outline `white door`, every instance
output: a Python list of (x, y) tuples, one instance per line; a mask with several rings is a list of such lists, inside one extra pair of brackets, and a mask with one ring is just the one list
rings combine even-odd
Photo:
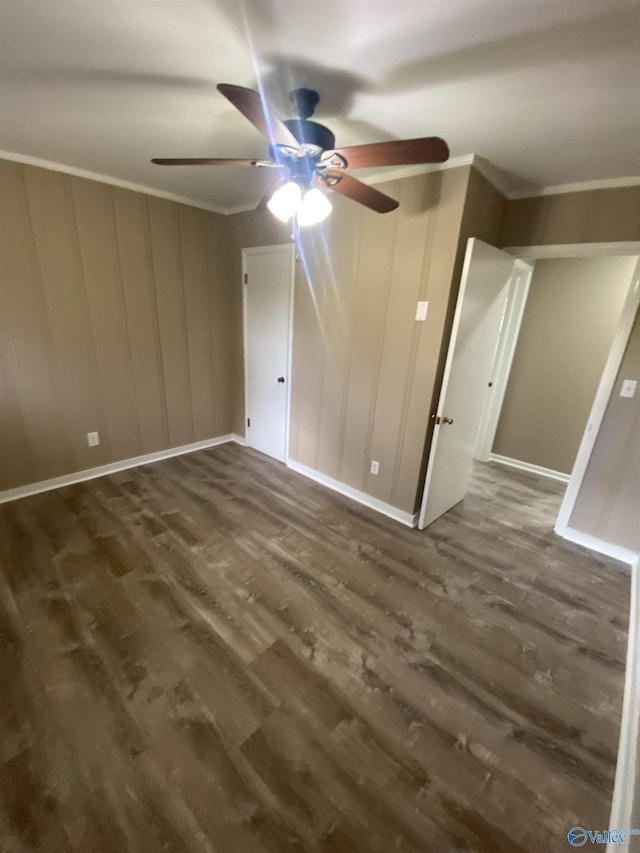
[(489, 461), (493, 446), (517, 343), (528, 295), (535, 262), (527, 262), (516, 259), (511, 277), (504, 313), (501, 324), (489, 383), (485, 391), (485, 398), (475, 447), (474, 458), (480, 461)]
[(421, 530), (464, 498), (471, 473), (477, 435), (505, 308), (510, 281), (515, 262), (514, 257), (473, 237), (468, 242), (438, 407), (429, 458), (419, 524)]
[(292, 244), (243, 250), (245, 349), (245, 393), (248, 445), (280, 461), (285, 461), (287, 452), (288, 430), (290, 342), (294, 250)]

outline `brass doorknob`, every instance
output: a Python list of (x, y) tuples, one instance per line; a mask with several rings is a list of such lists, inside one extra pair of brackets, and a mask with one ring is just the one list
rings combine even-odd
[(454, 422), (453, 418), (443, 417), (442, 420), (443, 423), (448, 424), (453, 424)]
[(279, 383), (283, 383), (285, 382), (285, 378), (282, 376), (280, 377), (278, 377), (277, 382)]

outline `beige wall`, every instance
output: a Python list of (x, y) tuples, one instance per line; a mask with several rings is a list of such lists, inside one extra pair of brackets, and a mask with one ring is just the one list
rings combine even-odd
[[(0, 449), (0, 490), (233, 431), (244, 432), (240, 247), (288, 242), (290, 231), (267, 214), (247, 213), (226, 218), (183, 205), (36, 168), (0, 161)], [(438, 389), (466, 241), (472, 235), (496, 244), (506, 202), (474, 168), (461, 168), (394, 182), (381, 187), (401, 200), (400, 210), (381, 218), (338, 196), (323, 243), (317, 230), (306, 235), (305, 252), (312, 288), (299, 263), (296, 284), (292, 433), (292, 455), (301, 462), (405, 510), (415, 510), (429, 437), (429, 415)], [(561, 242), (638, 239), (638, 204), (635, 192), (610, 195), (571, 194), (571, 199), (509, 201), (502, 243)], [(428, 323), (417, 325), (413, 319), (417, 299), (430, 301)], [(103, 443), (97, 448), (86, 447), (86, 432), (98, 429)], [(379, 477), (368, 475), (371, 457), (381, 462)]]
[[(333, 195), (334, 211), (325, 228), (307, 231), (303, 238), (303, 260), (296, 267), (290, 455), (299, 462), (410, 513), (415, 509), (428, 423), (459, 252), (460, 229), (471, 169), (464, 168), (432, 173), (379, 185), (379, 189), (400, 200), (400, 209), (382, 217), (340, 196)], [(268, 214), (248, 213), (231, 217), (236, 252), (239, 259), (240, 248), (288, 241), (290, 229), (278, 226)], [(414, 322), (417, 300), (430, 301), (427, 323)], [(368, 473), (373, 458), (381, 463), (378, 477)], [(236, 414), (237, 429), (243, 416)], [(236, 407), (242, 413), (241, 395)]]
[(640, 391), (632, 398), (619, 397), (623, 379), (635, 379), (640, 384), (640, 312), (636, 319), (614, 387), (569, 523), (569, 527), (640, 554)]
[(557, 194), (517, 200), (507, 202), (500, 246), (521, 246), (595, 242), (640, 241), (640, 187), (626, 187)]
[[(2, 360), (3, 382), (1, 442), (11, 453), (3, 453), (0, 490), (235, 431), (244, 433), (240, 247), (287, 242), (291, 232), (266, 213), (248, 213), (225, 218), (182, 205), (45, 170), (2, 161), (0, 167), (3, 203), (0, 215)], [(401, 210), (382, 218), (337, 195), (324, 242), (318, 230), (306, 234), (303, 245), (309, 282), (302, 261), (297, 266), (291, 452), (294, 459), (410, 512), (415, 510), (432, 398), (446, 345), (443, 337), (462, 260), (461, 224), (467, 191), (476, 202), (484, 181), (466, 167), (394, 182), (381, 187), (401, 200)], [(423, 325), (413, 321), (417, 299), (430, 301), (429, 320)], [(101, 446), (87, 448), (86, 432), (100, 431)], [(380, 461), (380, 476), (368, 475), (370, 458)]]
[(635, 257), (600, 257), (545, 260), (537, 261), (493, 447), (494, 453), (568, 474), (572, 469), (636, 263)]
[[(228, 433), (231, 429), (233, 295), (229, 286), (229, 250), (224, 217), (190, 207), (43, 169), (0, 160), (0, 361), (2, 372), (0, 411), (0, 490)], [(101, 445), (88, 448), (86, 432), (100, 431)]]

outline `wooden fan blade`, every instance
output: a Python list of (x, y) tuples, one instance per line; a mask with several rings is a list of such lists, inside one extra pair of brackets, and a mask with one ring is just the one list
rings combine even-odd
[(382, 213), (390, 212), (399, 206), (399, 202), (368, 185), (361, 182), (342, 171), (328, 171), (319, 175), (320, 179), (333, 190), (358, 202), (377, 212)]
[(276, 167), (275, 163), (268, 160), (251, 159), (229, 158), (153, 158), (150, 162), (160, 165), (230, 165), (243, 166), (266, 167)]
[(437, 137), (429, 137), (406, 140), (397, 140), (354, 146), (327, 151), (322, 154), (321, 161), (326, 161), (337, 155), (346, 161), (346, 168), (363, 168), (393, 165), (403, 165), (444, 162), (449, 158), (449, 150), (447, 144), (441, 139)]
[(293, 135), (279, 118), (271, 113), (267, 116), (265, 112), (260, 94), (254, 90), (230, 84), (218, 84), (217, 89), (273, 144), (283, 145), (297, 150), (300, 146), (298, 142)]
[(267, 205), (276, 191), (285, 183), (290, 179), (284, 177), (280, 177), (270, 188), (269, 190), (261, 200), (255, 210), (260, 210), (262, 211), (267, 209)]

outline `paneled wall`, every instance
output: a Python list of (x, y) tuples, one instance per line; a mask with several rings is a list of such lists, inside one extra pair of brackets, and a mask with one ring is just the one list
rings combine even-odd
[(507, 202), (500, 246), (523, 246), (574, 243), (640, 241), (640, 186), (565, 193), (515, 200)]
[[(335, 209), (326, 226), (304, 233), (296, 277), (294, 321), (291, 434), (290, 454), (294, 460), (410, 513), (415, 509), (432, 398), (439, 366), (455, 271), (459, 267), (460, 229), (471, 169), (462, 167), (378, 185), (381, 190), (400, 200), (400, 209), (388, 215), (378, 215), (338, 195), (331, 196)], [(276, 225), (266, 214), (249, 213), (232, 216), (235, 250), (239, 258), (241, 247), (278, 243), (290, 239), (290, 229)], [(427, 323), (414, 322), (417, 300), (430, 302)], [(372, 458), (381, 463), (378, 476), (369, 474)]]
[[(506, 200), (478, 170), (472, 167), (469, 172), (469, 176), (458, 240), (458, 245), (451, 283), (448, 310), (443, 329), (443, 334), (429, 412), (435, 412), (437, 408), (444, 371), (462, 271), (468, 240), (473, 237), (480, 239), (491, 245), (498, 246), (505, 208)], [(427, 426), (424, 448), (416, 498), (416, 509), (421, 502), (434, 425), (430, 419)]]
[[(43, 169), (0, 160), (0, 490), (244, 429), (240, 248), (290, 241), (290, 229), (262, 212), (228, 217)], [(415, 511), (429, 438), (429, 417), (440, 380), (455, 297), (467, 238), (472, 235), (496, 244), (505, 208), (504, 198), (473, 168), (460, 168), (390, 182), (380, 188), (401, 200), (399, 211), (379, 217), (342, 197), (333, 196), (335, 211), (325, 228), (306, 232), (296, 273), (291, 454), (296, 460), (408, 512)], [(640, 239), (640, 192), (634, 188), (507, 202), (502, 241), (504, 245)], [(423, 325), (413, 320), (417, 300), (429, 300), (429, 318)], [(85, 438), (88, 431), (99, 431), (102, 444), (90, 449)], [(369, 474), (371, 458), (381, 463), (378, 477)]]
[(632, 256), (539, 260), (535, 267), (493, 448), (495, 453), (563, 473), (571, 473), (607, 357), (612, 344), (637, 259)]
[(619, 396), (624, 379), (636, 380), (640, 384), (640, 312), (636, 319), (614, 387), (569, 523), (569, 527), (640, 554), (640, 392), (631, 398)]
[[(229, 433), (232, 428), (233, 295), (228, 285), (230, 260), (226, 220), (222, 216), (164, 200), (43, 169), (0, 160), (0, 363), (2, 371), (0, 394), (0, 490)], [(98, 430), (101, 444), (89, 449), (86, 433)]]

